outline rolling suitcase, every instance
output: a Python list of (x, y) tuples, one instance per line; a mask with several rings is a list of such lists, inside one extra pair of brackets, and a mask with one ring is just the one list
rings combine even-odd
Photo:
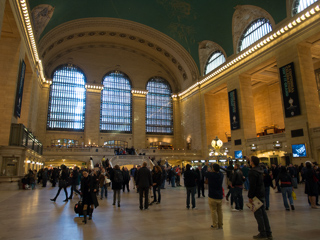
[[(81, 199), (79, 202), (75, 204), (74, 209), (75, 213), (79, 215), (80, 216), (78, 217), (83, 216), (83, 204)], [(87, 215), (89, 215), (89, 211), (87, 211)]]

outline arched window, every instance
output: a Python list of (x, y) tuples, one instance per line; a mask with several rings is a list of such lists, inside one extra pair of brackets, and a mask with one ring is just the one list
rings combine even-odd
[(84, 130), (85, 114), (85, 108), (86, 92), (85, 85), (86, 79), (84, 74), (78, 67), (71, 65), (64, 65), (59, 67), (54, 71), (53, 76), (50, 92), (48, 114), (47, 129), (62, 130)]
[(264, 18), (259, 18), (261, 19), (257, 19), (250, 24), (244, 32), (244, 33), (240, 39), (238, 51), (240, 52), (260, 39), (267, 34), (272, 31), (272, 27), (268, 19)]
[(295, 0), (294, 5), (293, 3), (292, 16), (293, 16), (299, 13), (314, 3), (318, 1), (319, 0)]
[(165, 134), (173, 134), (173, 113), (171, 93), (172, 93), (170, 86), (167, 81), (159, 77), (155, 77), (148, 81), (146, 89), (149, 91), (146, 98), (146, 133)]
[(206, 64), (205, 71), (205, 75), (212, 71), (212, 70), (216, 68), (222, 64), (226, 61), (225, 57), (221, 51), (216, 51), (212, 53), (209, 59)]
[(114, 71), (107, 74), (103, 79), (102, 83), (104, 87), (101, 96), (101, 102), (100, 125), (100, 130), (108, 132), (118, 132), (129, 133), (132, 131), (131, 124), (132, 107), (131, 88), (129, 77), (125, 74), (118, 71)]

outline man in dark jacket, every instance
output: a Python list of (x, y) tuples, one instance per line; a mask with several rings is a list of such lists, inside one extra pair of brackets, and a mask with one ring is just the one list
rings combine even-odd
[(149, 205), (148, 200), (149, 187), (150, 188), (151, 188), (153, 184), (152, 183), (152, 179), (150, 170), (147, 167), (147, 163), (145, 162), (144, 161), (142, 166), (137, 172), (136, 184), (139, 191), (139, 196), (140, 210), (144, 209), (143, 208), (143, 194), (145, 197), (145, 201), (144, 206), (145, 210), (147, 210)]
[(209, 196), (208, 200), (211, 211), (211, 215), (213, 224), (210, 226), (214, 229), (222, 229), (223, 227), (223, 220), (222, 207), (223, 191), (222, 187), (223, 179), (223, 175), (220, 171), (219, 165), (217, 164), (213, 164), (212, 170), (207, 172), (205, 176), (208, 180), (208, 196)]
[(235, 164), (234, 169), (234, 173), (232, 179), (232, 185), (234, 193), (235, 209), (232, 210), (239, 211), (239, 210), (242, 211), (243, 209), (243, 194), (242, 196), (244, 178), (241, 170), (240, 169), (239, 164)]
[[(258, 157), (252, 155), (251, 159), (251, 163), (252, 169), (250, 170), (248, 175), (250, 187), (248, 194), (249, 202), (252, 203), (254, 199), (252, 198), (257, 197), (263, 204), (265, 200), (265, 189), (263, 181), (263, 172), (264, 172), (263, 168), (259, 165), (260, 161)], [(253, 237), (255, 239), (272, 239), (272, 234), (264, 204), (259, 209), (254, 212), (254, 215), (258, 224), (258, 228), (259, 234)]]
[(186, 166), (186, 170), (184, 173), (184, 184), (186, 188), (187, 192), (186, 206), (188, 210), (189, 208), (190, 210), (190, 196), (191, 194), (192, 202), (192, 208), (193, 210), (196, 206), (195, 197), (196, 188), (196, 184), (197, 174), (193, 171), (191, 169), (191, 165), (187, 164)]

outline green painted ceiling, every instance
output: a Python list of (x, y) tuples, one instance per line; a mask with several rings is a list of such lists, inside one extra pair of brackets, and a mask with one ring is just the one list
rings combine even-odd
[(125, 19), (140, 23), (156, 29), (169, 36), (181, 44), (190, 54), (199, 67), (198, 47), (198, 43), (204, 40), (209, 40), (218, 43), (225, 51), (228, 57), (233, 54), (232, 30), (232, 18), (236, 5), (252, 5), (260, 7), (267, 11), (273, 18), (276, 24), (286, 18), (286, 0), (29, 0), (30, 10), (40, 4), (48, 4), (55, 7), (53, 15), (41, 36), (43, 36), (53, 28), (67, 21), (83, 18), (98, 17), (107, 17)]

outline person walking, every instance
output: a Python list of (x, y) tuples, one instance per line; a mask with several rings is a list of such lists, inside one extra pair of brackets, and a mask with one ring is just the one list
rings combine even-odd
[[(264, 172), (263, 168), (259, 165), (260, 161), (258, 157), (252, 155), (250, 163), (252, 168), (249, 171), (248, 175), (250, 187), (248, 193), (249, 202), (253, 204), (253, 198), (256, 197), (263, 203), (265, 202), (265, 189), (263, 181), (263, 172)], [(253, 213), (258, 224), (258, 228), (259, 234), (252, 237), (255, 239), (273, 239), (270, 225), (266, 210), (264, 205), (263, 205)]]
[(69, 175), (67, 168), (65, 165), (61, 165), (61, 170), (59, 180), (59, 187), (58, 191), (56, 195), (53, 199), (49, 199), (54, 202), (55, 202), (60, 193), (63, 187), (66, 196), (66, 200), (65, 198), (64, 202), (68, 202), (68, 194), (66, 189), (67, 187), (67, 182)]
[(186, 207), (188, 209), (190, 209), (190, 195), (191, 197), (192, 205), (192, 209), (195, 209), (196, 207), (195, 195), (196, 191), (196, 181), (198, 177), (198, 176), (195, 172), (191, 170), (191, 165), (189, 164), (186, 165), (186, 170), (184, 173), (184, 184), (186, 188), (187, 192)]
[(285, 166), (282, 166), (281, 165), (279, 174), (275, 182), (279, 184), (279, 180), (281, 183), (280, 185), (281, 189), (283, 198), (283, 202), (286, 210), (289, 211), (290, 211), (289, 205), (288, 204), (287, 199), (288, 197), (291, 206), (291, 210), (295, 210), (293, 202), (292, 193), (292, 179)]
[(120, 197), (120, 193), (122, 188), (123, 180), (123, 174), (121, 170), (120, 169), (119, 165), (115, 165), (115, 166), (111, 174), (110, 180), (112, 181), (113, 197), (113, 205), (115, 205), (117, 200), (118, 206), (119, 208), (120, 206), (120, 202), (121, 198)]
[(145, 162), (143, 162), (142, 166), (137, 172), (136, 186), (139, 191), (139, 206), (140, 210), (143, 210), (143, 194), (145, 198), (144, 205), (144, 209), (147, 210), (149, 206), (148, 199), (149, 188), (150, 190), (152, 186), (152, 179), (150, 170), (147, 167), (147, 163)]
[(107, 191), (108, 184), (107, 179), (110, 179), (110, 175), (105, 171), (105, 168), (102, 168), (101, 172), (99, 176), (99, 185), (101, 193), (99, 194), (101, 194), (100, 198), (102, 201), (103, 197), (104, 195), (106, 199), (108, 195), (108, 189)]
[(123, 171), (123, 177), (124, 181), (123, 186), (123, 192), (125, 192), (125, 188), (127, 188), (127, 192), (130, 192), (129, 186), (130, 178), (130, 174), (127, 168), (128, 167), (124, 167), (122, 173)]
[(222, 208), (223, 190), (222, 186), (223, 180), (224, 175), (220, 172), (220, 168), (218, 164), (213, 164), (212, 169), (208, 169), (210, 170), (205, 175), (208, 180), (208, 201), (211, 212), (212, 222), (211, 228), (218, 230), (223, 229), (223, 217)]

